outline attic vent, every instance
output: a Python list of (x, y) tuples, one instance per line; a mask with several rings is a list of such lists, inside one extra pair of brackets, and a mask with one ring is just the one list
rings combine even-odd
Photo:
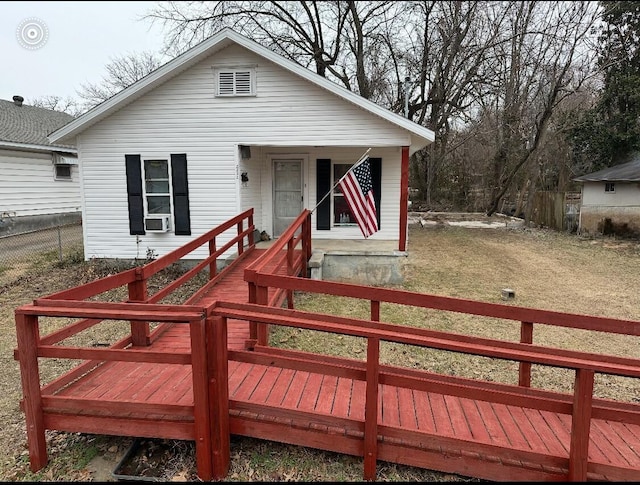
[(218, 69), (216, 72), (216, 81), (217, 83), (216, 96), (250, 96), (255, 94), (255, 71), (252, 69)]

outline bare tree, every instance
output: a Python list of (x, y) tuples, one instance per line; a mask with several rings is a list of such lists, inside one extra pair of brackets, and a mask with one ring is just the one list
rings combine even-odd
[(148, 51), (144, 51), (139, 53), (131, 53), (113, 58), (105, 67), (106, 73), (99, 82), (82, 84), (80, 90), (78, 90), (78, 95), (84, 102), (84, 108), (89, 109), (101, 103), (137, 81), (141, 79), (156, 69), (161, 65), (161, 61), (158, 55)]
[(436, 137), (435, 142), (419, 154), (417, 161), (420, 179), (424, 185), (423, 190), (427, 205), (431, 205), (433, 192), (436, 187), (443, 185), (439, 176), (441, 168), (446, 162), (449, 151), (448, 145), (451, 132), (459, 128), (460, 124), (471, 119), (480, 98), (485, 95), (486, 86), (491, 84), (495, 73), (488, 64), (489, 55), (496, 44), (504, 41), (501, 32), (508, 7), (504, 2), (421, 1), (412, 3), (412, 44), (405, 49), (410, 76), (413, 81), (408, 106), (408, 117), (434, 131)]
[(592, 2), (553, 2), (523, 1), (514, 2), (510, 17), (510, 42), (499, 45), (495, 52), (494, 62), (502, 76), (498, 88), (496, 106), (500, 121), (497, 133), (497, 147), (492, 166), (492, 196), (487, 208), (487, 214), (491, 215), (499, 209), (501, 199), (511, 188), (521, 169), (534, 159), (546, 136), (552, 116), (561, 101), (579, 89), (587, 77), (593, 75), (594, 52), (584, 47), (598, 13)]
[(375, 54), (382, 49), (379, 33), (383, 26), (387, 27), (391, 23), (399, 23), (403, 12), (403, 2), (383, 1), (366, 2), (346, 1), (300, 1), (225, 1), (203, 2), (168, 2), (155, 7), (144, 17), (153, 22), (160, 22), (167, 31), (167, 52), (179, 53), (212, 35), (224, 27), (228, 26), (278, 53), (324, 77), (331, 79), (369, 99), (379, 90), (381, 73), (385, 71), (377, 62), (369, 63), (373, 59), (378, 60), (383, 57)]
[(66, 113), (75, 117), (79, 115), (83, 112), (82, 108), (77, 100), (71, 97), (62, 98), (62, 96), (52, 95), (45, 95), (43, 96), (37, 97), (27, 101), (27, 103), (33, 106)]

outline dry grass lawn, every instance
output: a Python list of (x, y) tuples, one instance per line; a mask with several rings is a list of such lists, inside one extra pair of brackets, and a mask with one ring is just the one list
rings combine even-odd
[[(542, 230), (475, 229), (447, 226), (425, 228), (411, 226), (405, 290), (501, 303), (501, 289), (508, 288), (515, 290), (515, 298), (506, 304), (577, 313), (640, 320), (640, 242), (609, 239), (594, 240)], [(109, 479), (95, 474), (92, 464), (99, 460), (111, 466), (132, 441), (124, 438), (48, 432), (51, 463), (38, 474), (29, 473), (24, 420), (19, 408), (21, 392), (18, 365), (13, 359), (13, 350), (16, 344), (13, 312), (15, 308), (38, 297), (103, 276), (114, 270), (99, 262), (79, 262), (72, 259), (61, 265), (42, 257), (16, 271), (0, 273), (0, 418), (0, 478), (6, 481), (87, 481)], [(362, 459), (256, 440), (233, 438), (230, 481), (349, 481), (362, 479)], [(513, 383), (517, 380), (517, 364), (487, 359), (463, 357), (455, 353), (431, 351), (397, 345), (384, 345), (382, 355), (385, 362), (432, 370), (443, 373)], [(518, 341), (520, 323), (382, 304), (382, 320), (440, 330)], [(534, 330), (534, 343), (640, 358), (639, 338), (615, 336), (537, 325)], [(356, 339), (281, 328), (272, 333), (272, 345), (364, 358), (364, 343)], [(296, 308), (353, 316), (365, 316), (368, 312), (368, 302), (317, 295), (297, 294)], [(379, 481), (460, 481), (461, 477), (381, 463), (378, 477)], [(599, 377), (596, 384), (596, 395), (623, 400), (639, 400), (640, 383), (624, 379)], [(533, 386), (569, 391), (573, 377), (570, 373), (534, 366)], [(192, 448), (187, 447), (181, 460), (174, 460), (173, 474), (166, 479), (194, 479)], [(114, 294), (107, 298), (120, 298), (124, 295)]]

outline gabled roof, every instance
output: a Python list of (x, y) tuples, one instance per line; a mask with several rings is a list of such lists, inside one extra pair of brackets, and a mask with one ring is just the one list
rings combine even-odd
[(412, 152), (434, 141), (435, 137), (433, 132), (362, 97), (293, 62), (228, 28), (226, 28), (180, 55), (133, 84), (53, 133), (48, 137), (53, 143), (71, 138), (180, 73), (212, 54), (235, 43), (295, 74), (360, 107), (408, 131), (418, 139), (412, 148)]
[(581, 182), (598, 182), (602, 181), (619, 182), (640, 182), (640, 153), (633, 153), (625, 159), (627, 161), (617, 165), (575, 178), (574, 181)]
[(0, 145), (7, 146), (31, 148), (36, 147), (40, 148), (57, 147), (71, 148), (73, 145), (52, 144), (47, 137), (51, 132), (60, 128), (75, 119), (67, 113), (22, 104), (18, 105), (12, 101), (0, 99)]

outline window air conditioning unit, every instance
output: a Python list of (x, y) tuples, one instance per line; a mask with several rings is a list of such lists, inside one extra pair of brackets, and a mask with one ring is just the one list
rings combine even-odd
[(150, 232), (157, 232), (159, 233), (168, 232), (170, 227), (170, 220), (169, 216), (158, 216), (154, 217), (145, 217), (145, 231)]

